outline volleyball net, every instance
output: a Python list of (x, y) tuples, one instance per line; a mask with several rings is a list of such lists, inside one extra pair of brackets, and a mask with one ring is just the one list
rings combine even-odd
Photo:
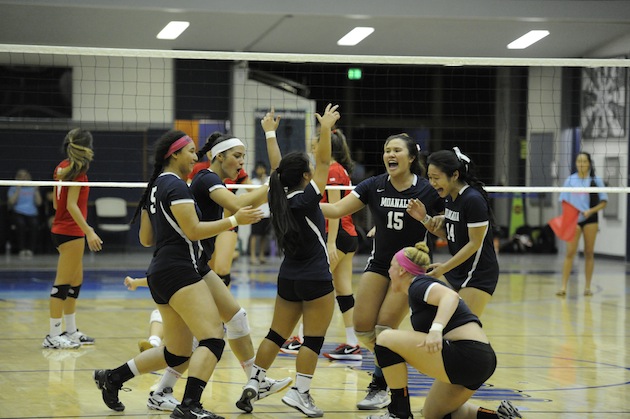
[[(94, 137), (95, 158), (89, 173), (93, 196), (116, 195), (136, 203), (152, 169), (152, 144), (166, 129), (182, 129), (201, 147), (211, 132), (228, 132), (242, 139), (247, 146), (246, 169), (251, 175), (256, 161), (267, 161), (265, 143), (259, 119), (272, 107), (283, 117), (277, 134), (281, 149), (310, 151), (310, 141), (317, 131), (314, 114), (322, 111), (327, 103), (339, 104), (342, 117), (337, 126), (346, 136), (356, 166), (352, 176), (355, 184), (367, 176), (384, 172), (382, 153), (386, 137), (403, 132), (414, 138), (425, 153), (456, 146), (475, 161), (479, 177), (493, 194), (498, 223), (511, 224), (515, 195), (523, 200), (524, 223), (541, 225), (558, 212), (557, 196), (566, 177), (575, 170), (574, 163), (578, 151), (590, 152), (597, 175), (605, 181), (610, 200), (603, 216), (612, 225), (625, 224), (628, 169), (628, 59), (528, 59), (327, 55), (114, 49), (20, 45), (0, 45), (0, 152), (2, 156), (0, 187), (21, 184), (14, 179), (17, 169), (29, 169), (34, 183), (48, 189), (54, 168), (64, 156), (59, 150), (65, 133), (76, 126), (91, 130)], [(591, 192), (603, 190), (589, 188), (572, 192)]]

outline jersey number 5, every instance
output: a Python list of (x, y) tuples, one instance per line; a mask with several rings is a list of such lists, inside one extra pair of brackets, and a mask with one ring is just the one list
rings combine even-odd
[(155, 214), (156, 212), (156, 200), (155, 196), (157, 191), (157, 186), (155, 186), (151, 189), (150, 198), (151, 204), (149, 208), (151, 214)]

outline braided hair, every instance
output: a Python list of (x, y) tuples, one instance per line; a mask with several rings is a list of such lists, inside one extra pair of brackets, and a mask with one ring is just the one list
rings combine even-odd
[[(155, 148), (153, 172), (147, 185), (137, 206), (134, 214), (130, 222), (132, 224), (134, 223), (143, 208), (145, 207), (147, 199), (154, 182), (162, 172), (164, 167), (170, 156), (164, 160), (164, 157), (173, 143), (182, 137), (186, 136), (185, 132), (177, 130), (170, 130), (161, 136), (156, 142), (154, 146)], [(174, 154), (179, 152), (177, 150)]]
[(293, 256), (298, 254), (302, 244), (300, 229), (289, 206), (289, 202), (285, 191), (290, 191), (298, 187), (303, 180), (303, 174), (310, 171), (309, 159), (305, 152), (291, 152), (282, 158), (277, 169), (272, 172), (270, 176), (269, 188), (269, 203), (271, 215), (271, 222), (280, 248), (288, 255)]

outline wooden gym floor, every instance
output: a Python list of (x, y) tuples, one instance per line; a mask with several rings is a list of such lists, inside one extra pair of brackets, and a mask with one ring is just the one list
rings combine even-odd
[[(510, 399), (526, 418), (630, 418), (630, 354), (626, 342), (629, 336), (628, 264), (597, 257), (592, 297), (583, 297), (583, 259), (577, 261), (567, 297), (554, 296), (559, 284), (562, 255), (502, 255), (500, 259), (501, 275), (497, 290), (482, 319), (486, 331), (498, 356), (498, 369), (471, 401), (484, 407), (495, 408), (502, 399)], [(121, 254), (103, 253), (85, 256), (85, 283), (81, 293), (77, 318), (79, 329), (96, 338), (96, 345), (76, 350), (45, 350), (40, 347), (48, 328), (48, 297), (56, 263), (56, 255), (37, 255), (32, 259), (21, 259), (15, 256), (0, 257), (0, 351), (0, 418), (100, 418), (121, 416), (167, 418), (168, 414), (148, 410), (145, 403), (150, 389), (159, 379), (159, 372), (135, 378), (125, 385), (130, 390), (121, 392), (120, 397), (127, 407), (124, 413), (116, 413), (106, 408), (92, 380), (93, 369), (116, 367), (137, 353), (137, 341), (147, 336), (149, 315), (153, 306), (148, 290), (127, 291), (122, 282), (125, 275), (142, 276), (150, 258), (150, 253)], [(374, 359), (364, 351), (363, 362), (331, 362), (322, 356), (313, 382), (312, 395), (327, 418), (364, 418), (373, 412), (356, 411), (355, 403), (364, 397)], [(267, 333), (272, 313), (278, 259), (262, 266), (249, 266), (245, 256), (234, 263), (232, 292), (248, 312), (255, 348)], [(240, 417), (241, 413), (234, 405), (246, 380), (236, 359), (226, 346), (226, 352), (203, 396), (204, 407), (228, 418)], [(275, 395), (255, 404), (252, 418), (302, 418), (301, 414), (281, 403), (280, 396)], [(431, 380), (415, 372), (410, 377), (413, 413), (418, 417)], [(294, 357), (281, 353), (268, 374), (273, 377), (295, 376)], [(327, 335), (323, 352), (332, 349), (344, 339), (343, 325), (338, 310)], [(355, 257), (355, 282), (363, 268), (365, 255)], [(181, 397), (185, 383), (181, 379), (175, 389), (175, 396)], [(437, 254), (436, 261), (445, 258), (445, 254)], [(406, 320), (402, 327), (410, 327)]]

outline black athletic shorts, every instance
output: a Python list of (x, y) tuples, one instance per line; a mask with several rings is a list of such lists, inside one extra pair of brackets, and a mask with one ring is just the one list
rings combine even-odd
[(187, 268), (180, 266), (176, 266), (152, 274), (147, 276), (148, 285), (153, 299), (156, 304), (168, 304), (172, 296), (180, 289), (193, 284), (202, 280), (202, 276), (193, 267)]
[(375, 259), (369, 259), (364, 272), (373, 272), (378, 274), (390, 280), (388, 271), (391, 264), (391, 260), (386, 263), (381, 262)]
[(496, 355), (490, 344), (469, 340), (450, 341), (445, 339), (443, 343), (442, 355), (446, 373), (451, 383), (461, 385), (471, 390), (477, 390), (495, 371), (497, 363)]
[(251, 235), (258, 236), (266, 236), (270, 233), (271, 229), (271, 225), (270, 218), (262, 218), (259, 222), (251, 225)]
[(78, 239), (83, 239), (86, 237), (82, 236), (72, 236), (53, 233), (51, 233), (52, 241), (53, 245), (57, 248), (63, 244), (70, 241)]
[(334, 290), (332, 281), (310, 280), (293, 280), (278, 278), (278, 295), (285, 300), (294, 302), (303, 301), (311, 301), (328, 294)]
[(358, 236), (353, 236), (349, 235), (346, 231), (340, 228), (337, 235), (336, 244), (337, 249), (345, 254), (356, 252), (358, 248)]
[(598, 213), (595, 213), (588, 218), (583, 221), (577, 223), (582, 229), (585, 225), (589, 224), (598, 223)]

